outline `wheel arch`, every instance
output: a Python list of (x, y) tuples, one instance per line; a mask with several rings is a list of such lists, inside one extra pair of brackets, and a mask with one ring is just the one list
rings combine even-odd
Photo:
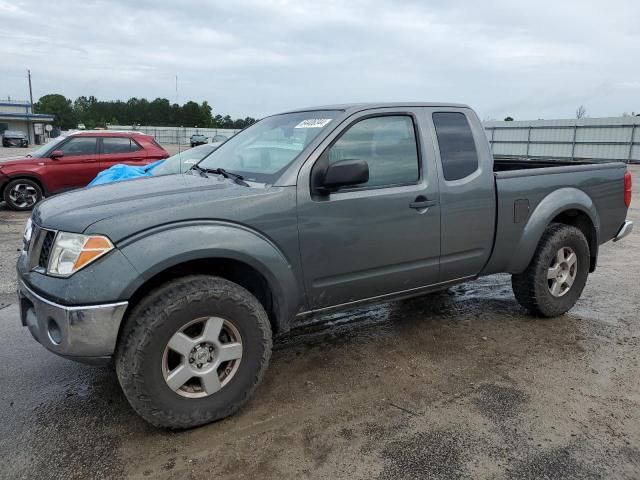
[(520, 254), (513, 256), (507, 270), (508, 273), (522, 273), (530, 262), (543, 235), (548, 226), (554, 223), (560, 223), (574, 226), (582, 231), (587, 239), (590, 249), (590, 273), (595, 270), (598, 252), (600, 223), (596, 207), (591, 198), (582, 190), (568, 187), (556, 190), (545, 197), (538, 204), (529, 217), (514, 251)]
[(43, 180), (39, 175), (32, 173), (19, 173), (21, 174), (16, 174), (9, 177), (6, 183), (0, 187), (0, 198), (4, 197), (4, 192), (7, 186), (12, 182), (16, 180), (25, 179), (31, 180), (38, 184), (42, 192), (43, 196), (48, 196), (49, 192)]
[(274, 333), (286, 332), (290, 327), (290, 323), (299, 309), (299, 304), (304, 295), (300, 288), (293, 269), (282, 252), (272, 243), (258, 233), (238, 225), (215, 224), (183, 225), (153, 233), (146, 232), (133, 239), (128, 240), (125, 245), (118, 246), (139, 274), (135, 282), (128, 286), (124, 295), (130, 300), (124, 321), (145, 294), (162, 284), (186, 275), (203, 274), (221, 277), (238, 284), (253, 294), (263, 306), (268, 315)]
[(220, 277), (242, 286), (257, 298), (267, 313), (274, 333), (281, 332), (285, 327), (280, 320), (278, 312), (279, 307), (278, 300), (265, 277), (260, 271), (248, 264), (234, 259), (224, 258), (202, 258), (204, 259), (191, 260), (179, 263), (160, 271), (145, 281), (134, 290), (129, 300), (123, 323), (134, 308), (149, 292), (175, 279), (191, 275), (208, 275)]

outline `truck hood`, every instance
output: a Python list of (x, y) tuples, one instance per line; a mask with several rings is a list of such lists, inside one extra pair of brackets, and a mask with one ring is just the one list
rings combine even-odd
[(86, 188), (55, 196), (42, 202), (34, 209), (32, 218), (41, 227), (79, 233), (85, 232), (106, 234), (114, 242), (133, 234), (160, 225), (193, 219), (212, 218), (233, 221), (234, 213), (244, 206), (253, 208), (257, 199), (278, 189), (256, 184), (250, 187), (242, 186), (220, 176), (211, 175), (207, 178), (195, 175), (186, 174), (142, 178)]

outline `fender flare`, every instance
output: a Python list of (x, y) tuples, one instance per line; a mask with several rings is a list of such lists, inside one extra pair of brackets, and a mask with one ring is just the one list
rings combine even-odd
[(596, 207), (591, 198), (582, 190), (571, 187), (567, 187), (556, 190), (549, 194), (540, 201), (529, 217), (518, 242), (513, 251), (519, 253), (512, 258), (507, 269), (508, 273), (520, 273), (525, 270), (532, 258), (545, 230), (555, 217), (569, 210), (577, 210), (586, 214), (590, 219), (595, 229), (596, 237), (593, 242), (597, 247), (600, 228), (600, 222)]
[(253, 268), (265, 278), (275, 301), (276, 322), (280, 330), (288, 330), (290, 321), (294, 318), (304, 298), (304, 293), (301, 289), (302, 282), (298, 280), (290, 262), (282, 251), (270, 239), (258, 232), (242, 225), (219, 221), (209, 221), (203, 220), (164, 225), (137, 234), (118, 243), (118, 247), (139, 274), (136, 280), (126, 288), (125, 293), (129, 298), (152, 277), (168, 269), (183, 263), (198, 260), (222, 259), (239, 261)]

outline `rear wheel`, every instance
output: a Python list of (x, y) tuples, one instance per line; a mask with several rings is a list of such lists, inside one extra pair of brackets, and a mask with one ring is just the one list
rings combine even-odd
[(137, 413), (153, 425), (177, 429), (193, 427), (223, 418), (235, 412), (250, 396), (261, 380), (267, 368), (271, 352), (272, 340), (269, 320), (261, 304), (245, 289), (222, 278), (206, 276), (189, 276), (168, 283), (145, 297), (132, 312), (122, 333), (116, 353), (116, 371), (125, 395)]
[(7, 184), (4, 190), (3, 197), (4, 200), (11, 209), (16, 210), (30, 210), (38, 202), (42, 199), (42, 190), (38, 183), (30, 179), (23, 178), (13, 180)]
[(527, 269), (520, 274), (512, 275), (512, 287), (517, 301), (535, 315), (550, 317), (562, 315), (574, 306), (583, 291), (588, 276), (590, 261), (590, 255), (588, 243), (583, 233), (575, 227), (562, 224), (552, 224), (545, 232)]

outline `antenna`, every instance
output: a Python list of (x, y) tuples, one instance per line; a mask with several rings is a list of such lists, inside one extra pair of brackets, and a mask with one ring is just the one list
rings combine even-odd
[[(175, 78), (175, 91), (176, 103), (179, 108), (179, 103), (178, 82), (178, 76), (176, 73)], [(181, 152), (181, 144), (179, 136), (180, 135), (179, 128), (180, 127), (175, 127), (178, 128), (176, 138), (177, 138), (178, 148), (178, 153), (180, 156)], [(181, 161), (180, 159), (180, 163), (182, 163)], [(182, 171), (182, 167), (181, 165), (181, 169)]]

